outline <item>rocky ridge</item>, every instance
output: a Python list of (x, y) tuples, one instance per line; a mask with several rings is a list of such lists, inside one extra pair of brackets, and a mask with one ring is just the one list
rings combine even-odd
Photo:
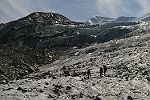
[(0, 84), (4, 83), (8, 83), (11, 80), (16, 80), (24, 78), (26, 78), (28, 74), (32, 73), (36, 73), (39, 69), (39, 67), (43, 66), (43, 65), (51, 63), (57, 59), (58, 59), (58, 56), (53, 51), (49, 50), (36, 49), (22, 46), (14, 46), (2, 45), (1, 43), (0, 48), (1, 48), (0, 51)]
[(21, 18), (15, 21), (10, 22), (5, 24), (1, 24), (0, 27), (0, 42), (3, 43), (7, 43), (11, 41), (11, 42), (15, 39), (17, 38), (17, 40), (19, 36), (22, 37), (33, 37), (32, 35), (36, 34), (39, 38), (38, 34), (39, 34), (43, 31), (44, 27), (49, 26), (56, 24), (67, 25), (81, 25), (84, 23), (74, 22), (60, 14), (48, 12), (47, 13), (41, 12), (35, 12), (23, 18)]

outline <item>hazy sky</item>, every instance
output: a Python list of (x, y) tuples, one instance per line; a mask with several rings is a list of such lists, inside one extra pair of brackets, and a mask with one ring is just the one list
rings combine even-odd
[(58, 13), (62, 14), (72, 20), (77, 21), (85, 21), (91, 17), (95, 15), (98, 15), (108, 17), (128, 16), (135, 16), (133, 17), (139, 16), (137, 17), (145, 15), (146, 13), (150, 13), (150, 0), (0, 0), (0, 23), (18, 19), (19, 18), (23, 17), (33, 12), (39, 11), (52, 12)]

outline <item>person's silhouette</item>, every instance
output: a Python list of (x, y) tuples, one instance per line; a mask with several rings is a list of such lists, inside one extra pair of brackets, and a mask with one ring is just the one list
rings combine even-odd
[(88, 79), (91, 77), (91, 73), (89, 68), (87, 71)]
[(105, 65), (103, 65), (104, 73), (105, 76), (107, 70), (107, 66)]
[(102, 77), (103, 72), (103, 68), (101, 66), (100, 68), (100, 77)]

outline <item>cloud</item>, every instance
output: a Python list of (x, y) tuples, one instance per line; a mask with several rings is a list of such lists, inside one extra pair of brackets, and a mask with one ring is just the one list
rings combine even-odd
[[(39, 0), (6, 0), (1, 0), (0, 7), (0, 17), (1, 15), (0, 20), (0, 22), (7, 22), (11, 20), (15, 20), (19, 18), (23, 17), (33, 12), (38, 11), (42, 11), (46, 10), (44, 9), (40, 6)], [(46, 1), (44, 0), (40, 0), (41, 1)]]
[(147, 13), (150, 12), (149, 8), (150, 2), (150, 0), (97, 0), (96, 3), (97, 8), (98, 6), (99, 14), (101, 14), (103, 16), (112, 17), (127, 16), (142, 16), (142, 15)]
[[(56, 4), (57, 2), (58, 3), (59, 0), (57, 0), (53, 1), (55, 0), (0, 0), (1, 4), (0, 2), (0, 23), (3, 22), (7, 22), (13, 20), (15, 20), (19, 18), (24, 17), (29, 14), (35, 12), (45, 11), (46, 12), (54, 12), (58, 13), (58, 10), (56, 10), (62, 6), (58, 7), (60, 6), (56, 6)], [(56, 1), (56, 3), (53, 5), (53, 3)], [(52, 6), (54, 6), (54, 8), (50, 7)]]
[(139, 5), (141, 8), (141, 9), (138, 14), (140, 15), (144, 15), (145, 14), (150, 13), (150, 8), (149, 10), (150, 4), (150, 0), (136, 0)]
[(39, 11), (52, 12), (63, 14), (65, 16), (71, 19), (72, 20), (80, 21), (84, 21), (91, 17), (91, 16), (98, 15), (108, 17), (130, 16), (138, 16), (138, 17), (142, 16), (147, 13), (150, 12), (149, 6), (150, 4), (150, 0), (0, 0), (0, 23), (2, 22), (6, 22), (20, 18), (25, 16), (33, 12)]
[(0, 6), (0, 14), (1, 18), (0, 16), (0, 22), (6, 22), (10, 20), (14, 20), (24, 16), (28, 14), (28, 10), (25, 9), (27, 8), (23, 8), (22, 5), (18, 4), (16, 1), (17, 0), (2, 0)]

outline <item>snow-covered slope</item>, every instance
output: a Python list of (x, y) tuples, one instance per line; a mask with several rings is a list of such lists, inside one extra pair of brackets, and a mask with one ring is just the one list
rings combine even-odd
[(86, 25), (90, 25), (101, 24), (109, 23), (113, 21), (114, 19), (115, 21), (115, 18), (111, 18), (98, 16), (93, 16), (92, 18), (88, 19), (85, 23)]
[(94, 17), (88, 19), (85, 23), (86, 25), (90, 25), (103, 24), (110, 23), (114, 22), (112, 23), (119, 22), (131, 22), (135, 20), (137, 18), (135, 17), (127, 17), (123, 16), (116, 18), (111, 18), (98, 16), (94, 16)]
[(136, 17), (130, 17), (120, 16), (122, 17), (118, 17), (115, 21), (116, 22), (129, 22), (134, 21)]

